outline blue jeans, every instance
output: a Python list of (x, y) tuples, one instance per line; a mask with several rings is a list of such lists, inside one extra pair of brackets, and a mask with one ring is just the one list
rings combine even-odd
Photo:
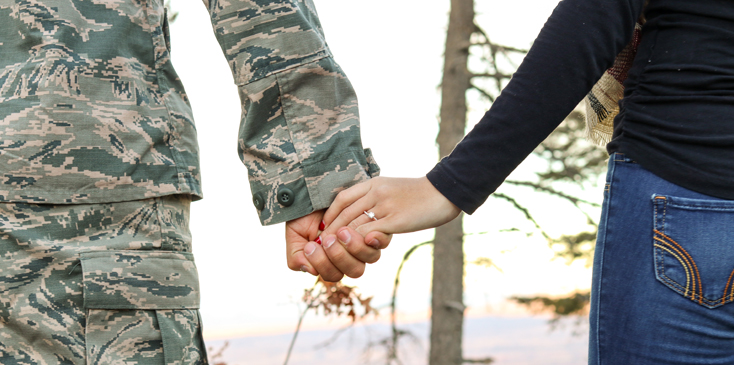
[(649, 365), (734, 364), (734, 240), (734, 201), (714, 198), (680, 187), (654, 175), (621, 154), (613, 154), (610, 159), (603, 207), (595, 256), (591, 299), (589, 364), (616, 365), (642, 364)]

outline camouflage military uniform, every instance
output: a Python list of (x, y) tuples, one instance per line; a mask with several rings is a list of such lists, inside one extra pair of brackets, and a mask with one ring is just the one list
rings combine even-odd
[(3, 261), (0, 267), (0, 364), (199, 364), (207, 362), (201, 336), (198, 278), (191, 251), (191, 238), (188, 228), (188, 211), (190, 199), (182, 194), (138, 201), (92, 204), (60, 205), (16, 203), (0, 204), (0, 253)]
[[(198, 282), (187, 229), (188, 201), (202, 198), (195, 127), (186, 94), (171, 64), (167, 20), (162, 0), (0, 0), (0, 255), (0, 364), (185, 364), (205, 362), (198, 311)], [(241, 159), (248, 169), (253, 200), (262, 224), (277, 224), (328, 206), (338, 191), (379, 173), (369, 152), (361, 147), (356, 95), (327, 47), (311, 0), (205, 0), (215, 34), (231, 67), (243, 103), (238, 145)]]

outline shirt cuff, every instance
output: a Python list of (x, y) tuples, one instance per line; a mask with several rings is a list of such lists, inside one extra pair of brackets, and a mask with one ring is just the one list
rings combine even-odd
[(270, 177), (258, 178), (250, 177), (250, 185), (253, 196), (253, 203), (257, 210), (262, 225), (271, 225), (302, 217), (314, 211), (328, 208), (339, 192), (349, 187), (379, 175), (379, 169), (369, 149), (360, 150), (352, 150), (317, 161), (309, 161), (292, 171)]
[(480, 206), (484, 203), (486, 197), (483, 198), (475, 196), (477, 195), (466, 189), (460, 184), (458, 180), (453, 178), (449, 172), (439, 162), (426, 176), (436, 189), (450, 201), (466, 213), (470, 215)]

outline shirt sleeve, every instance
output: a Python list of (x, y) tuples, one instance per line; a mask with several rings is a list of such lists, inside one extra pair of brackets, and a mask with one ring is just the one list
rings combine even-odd
[(327, 45), (312, 0), (272, 0), (268, 1), (222, 0), (203, 0), (209, 11), (214, 31), (232, 71), (242, 104), (242, 115), (238, 138), (240, 159), (247, 166), (253, 201), (263, 225), (274, 224), (301, 217), (316, 210), (327, 208), (340, 190), (380, 174), (369, 150), (362, 147), (360, 133), (357, 99), (351, 83), (335, 61)]
[(440, 162), (426, 176), (439, 191), (462, 210), (471, 214), (493, 193), (512, 171), (552, 132), (579, 103), (632, 38), (636, 21), (641, 13), (645, 0), (562, 0), (547, 21), (520, 67), (490, 109), (473, 129), (456, 147), (452, 153)]

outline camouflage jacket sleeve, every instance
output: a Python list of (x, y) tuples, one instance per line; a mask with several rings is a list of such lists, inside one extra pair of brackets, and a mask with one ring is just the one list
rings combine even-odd
[(328, 207), (340, 190), (378, 174), (379, 170), (368, 149), (363, 149), (360, 138), (357, 99), (351, 84), (341, 69), (335, 62), (325, 42), (313, 2), (308, 0), (203, 0), (209, 11), (214, 31), (231, 68), (242, 102), (242, 115), (239, 133), (239, 151), (241, 159), (248, 169), (253, 201), (263, 225), (273, 224), (301, 217), (313, 211)]

